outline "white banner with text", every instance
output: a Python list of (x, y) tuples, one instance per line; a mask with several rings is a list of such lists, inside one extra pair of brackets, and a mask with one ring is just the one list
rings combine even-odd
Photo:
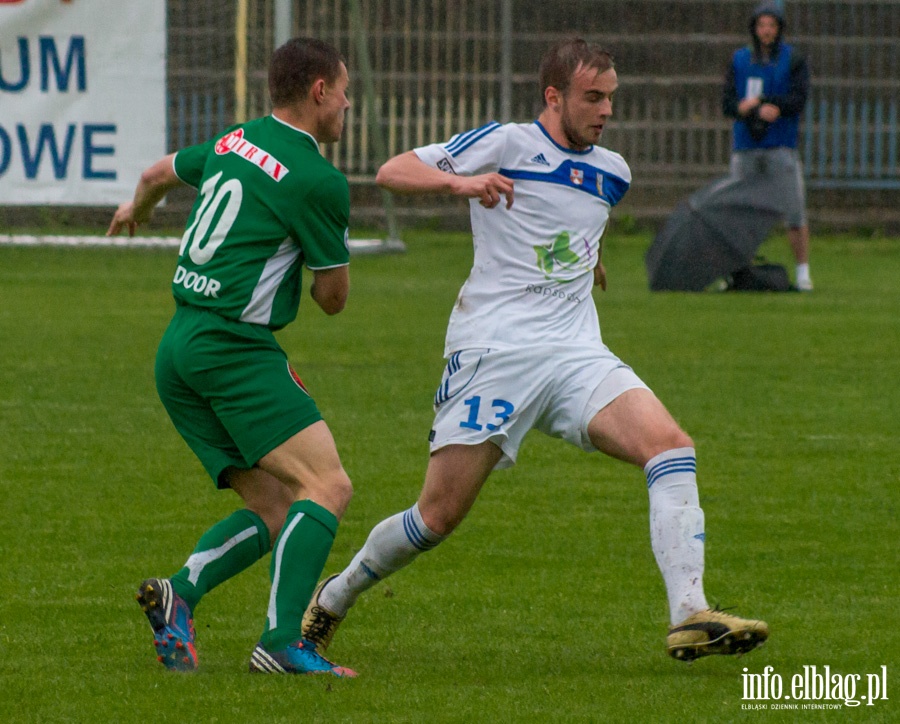
[(141, 171), (166, 153), (166, 0), (0, 0), (0, 205), (115, 205), (131, 197)]

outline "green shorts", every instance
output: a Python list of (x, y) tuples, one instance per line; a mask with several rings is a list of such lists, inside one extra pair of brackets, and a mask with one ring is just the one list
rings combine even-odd
[(221, 473), (229, 466), (246, 469), (298, 432), (323, 418), (269, 328), (230, 320), (210, 311), (183, 305), (178, 307), (160, 343), (156, 359), (155, 374), (158, 393), (174, 425), (219, 487), (227, 487)]

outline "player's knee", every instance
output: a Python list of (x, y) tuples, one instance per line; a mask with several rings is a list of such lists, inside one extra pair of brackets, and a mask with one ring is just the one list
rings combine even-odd
[(423, 522), (432, 533), (443, 537), (448, 535), (456, 529), (465, 517), (465, 512), (452, 510), (441, 507), (423, 507), (420, 500), (419, 507)]
[(314, 474), (308, 471), (294, 475), (287, 475), (284, 480), (285, 484), (292, 490), (295, 500), (309, 498), (324, 505), (330, 509), (335, 506), (342, 512), (353, 496), (353, 486), (343, 467), (339, 466), (332, 469)]
[(352, 481), (342, 467), (338, 469), (320, 477), (306, 488), (310, 497), (328, 509), (340, 519), (347, 507), (353, 495)]
[(353, 496), (353, 489), (352, 482), (345, 471), (341, 469), (339, 474), (337, 474), (331, 484), (333, 486), (334, 494), (342, 503), (342, 508), (346, 508)]
[(677, 426), (673, 424), (658, 432), (653, 437), (646, 440), (642, 453), (636, 461), (641, 467), (655, 457), (670, 450), (682, 448), (694, 448), (693, 439)]
[(673, 425), (661, 436), (657, 443), (654, 455), (673, 449), (690, 447), (694, 446), (693, 440), (682, 430), (677, 425)]
[(681, 429), (676, 427), (676, 428), (672, 433), (672, 439), (669, 449), (690, 447), (694, 447), (694, 443), (691, 437)]

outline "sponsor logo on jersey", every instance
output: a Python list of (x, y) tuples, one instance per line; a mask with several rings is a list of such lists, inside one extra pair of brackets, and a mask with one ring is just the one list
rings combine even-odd
[(598, 195), (602, 198), (606, 197), (604, 190), (604, 184), (603, 180), (604, 178), (603, 174), (598, 172), (596, 179)]
[(530, 162), (546, 166), (550, 166), (550, 164), (545, 157), (543, 153), (540, 153), (530, 159)]
[(443, 158), (438, 161), (436, 165), (438, 169), (447, 173), (456, 174), (450, 161), (445, 158)]
[(548, 285), (542, 285), (528, 284), (525, 289), (526, 293), (530, 293), (538, 295), (543, 298), (556, 299), (571, 302), (575, 304), (580, 304), (583, 300), (575, 294), (569, 293), (557, 288), (554, 288)]
[(268, 152), (243, 138), (244, 130), (240, 128), (227, 134), (217, 141), (215, 145), (215, 151), (217, 155), (225, 155), (232, 152), (261, 169), (278, 183), (289, 173), (289, 169)]
[(178, 264), (173, 280), (173, 284), (182, 286), (186, 289), (208, 297), (219, 298), (218, 291), (221, 289), (222, 285), (219, 281), (201, 274), (195, 271), (190, 271)]
[(581, 169), (572, 167), (570, 171), (570, 181), (574, 184), (578, 186), (582, 185), (584, 181), (584, 171)]
[(572, 272), (580, 273), (592, 268), (591, 260), (592, 252), (586, 241), (584, 243), (586, 250), (586, 258), (582, 259), (578, 252), (571, 248), (571, 238), (569, 232), (563, 230), (550, 245), (537, 245), (533, 246), (537, 256), (537, 266), (546, 279), (566, 283), (573, 281)]

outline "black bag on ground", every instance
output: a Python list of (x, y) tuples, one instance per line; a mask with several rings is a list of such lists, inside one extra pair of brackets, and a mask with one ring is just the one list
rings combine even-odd
[(731, 291), (776, 291), (780, 292), (796, 290), (791, 284), (787, 271), (784, 266), (777, 264), (762, 262), (745, 267), (734, 272), (726, 278), (726, 290)]

